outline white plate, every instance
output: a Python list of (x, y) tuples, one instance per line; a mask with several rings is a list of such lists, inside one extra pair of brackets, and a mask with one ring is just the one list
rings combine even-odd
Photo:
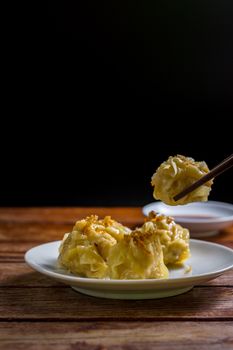
[(143, 214), (147, 216), (151, 210), (170, 216), (174, 217), (175, 221), (190, 230), (191, 237), (204, 237), (211, 236), (217, 234), (219, 230), (223, 229), (233, 224), (233, 206), (232, 204), (215, 201), (202, 202), (198, 202), (187, 204), (188, 205), (169, 206), (159, 201), (158, 202), (154, 202), (147, 205), (142, 208)]
[[(57, 266), (58, 249), (60, 241), (53, 242), (41, 245), (31, 249), (25, 254), (25, 260), (32, 268), (41, 273), (69, 285), (77, 291), (89, 295), (98, 297), (120, 299), (147, 299), (168, 297), (180, 294), (189, 290), (194, 286), (215, 278), (233, 267), (233, 250), (218, 244), (195, 240), (190, 240), (191, 258), (186, 262), (185, 266), (175, 269), (169, 270), (171, 276), (167, 279), (120, 280), (111, 280), (88, 278), (80, 277), (70, 274)], [(186, 273), (187, 266), (192, 266), (192, 272)]]

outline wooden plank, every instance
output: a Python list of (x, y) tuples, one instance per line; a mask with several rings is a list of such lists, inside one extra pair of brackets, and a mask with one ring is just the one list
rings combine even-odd
[[(9, 248), (10, 250), (14, 249), (15, 250), (20, 247), (19, 243), (25, 242), (29, 243), (32, 242), (36, 243), (34, 245), (56, 240), (59, 240), (63, 238), (64, 233), (72, 231), (73, 224), (56, 223), (46, 223), (40, 222), (36, 223), (26, 222), (21, 222), (16, 224), (15, 222), (0, 222), (0, 244), (9, 244)], [(233, 248), (233, 233), (224, 232), (215, 237), (207, 238), (203, 238), (206, 240), (226, 245)], [(7, 245), (5, 245), (4, 249), (7, 250)], [(12, 243), (16, 243), (13, 248)], [(3, 250), (0, 245), (1, 252)]]
[(232, 322), (183, 322), (180, 325), (175, 322), (97, 322), (73, 322), (53, 323), (49, 322), (43, 323), (36, 322), (6, 323), (0, 323), (0, 347), (5, 350), (18, 349), (22, 349), (29, 350), (42, 348), (46, 350), (52, 349), (61, 350), (149, 350), (147, 349), (165, 350), (169, 349), (174, 350), (210, 350), (228, 350), (232, 349), (233, 339)]
[(0, 287), (7, 287), (5, 286), (17, 287), (21, 286), (26, 288), (31, 287), (52, 287), (57, 286), (66, 287), (64, 284), (57, 282), (53, 279), (47, 277), (31, 269), (26, 263), (22, 262), (12, 262), (14, 263), (0, 264)]
[[(24, 262), (24, 255), (26, 251), (27, 251), (39, 243), (31, 242), (10, 242), (12, 243), (6, 242), (1, 242), (0, 240), (0, 262), (11, 262), (15, 261), (20, 262)], [(1, 272), (1, 266), (0, 268), (0, 274)]]
[(203, 285), (212, 286), (233, 286), (233, 269), (227, 272), (215, 279), (205, 283), (200, 284), (203, 286)]
[(58, 319), (60, 320), (111, 319), (115, 320), (120, 319), (138, 320), (151, 319), (198, 319), (202, 319), (207, 317), (211, 319), (233, 319), (233, 295), (232, 288), (218, 287), (213, 288), (197, 287), (187, 293), (174, 297), (164, 299), (146, 300), (119, 300), (103, 299), (86, 296), (74, 291), (70, 288), (9, 288), (5, 287), (0, 289), (0, 319), (10, 319), (14, 320), (21, 319)]
[(22, 255), (28, 250), (35, 246), (35, 243), (33, 242), (20, 242), (14, 243), (16, 242), (11, 243), (7, 242), (1, 242), (0, 240), (0, 254), (7, 254), (5, 255), (11, 254), (15, 254), (19, 255), (22, 254)]
[(64, 233), (68, 232), (72, 229), (72, 225), (65, 224), (39, 223), (22, 223), (24, 222), (18, 224), (14, 223), (0, 223), (0, 242), (9, 243), (9, 248), (13, 244), (17, 245), (22, 242), (34, 242), (35, 245), (51, 241), (63, 239)]
[[(40, 243), (60, 239), (62, 238), (64, 233), (70, 231), (76, 220), (97, 212), (102, 218), (105, 215), (111, 215), (116, 219), (131, 227), (141, 224), (144, 220), (141, 212), (141, 208), (134, 208), (129, 208), (0, 208), (0, 242), (36, 242)], [(218, 235), (210, 238), (203, 238), (206, 240), (222, 243), (233, 248), (233, 226)]]
[[(88, 207), (84, 208), (78, 207), (58, 207), (52, 207), (38, 208), (34, 207), (32, 208), (0, 208), (0, 222), (15, 223), (27, 223), (40, 223), (38, 222), (47, 223), (60, 223), (73, 225), (75, 221), (89, 215), (94, 214), (98, 215), (102, 217), (106, 215), (110, 215), (114, 218), (126, 224), (133, 225), (143, 222), (144, 218), (141, 207)], [(233, 225), (223, 231), (227, 234), (233, 234)], [(215, 237), (207, 239), (215, 240)]]
[[(15, 242), (13, 243), (28, 242), (34, 242), (38, 244), (56, 240), (62, 239), (65, 233), (71, 231), (74, 224), (75, 220), (70, 224), (65, 223), (57, 222), (59, 223), (37, 222), (20, 222), (16, 224), (16, 222), (0, 222), (0, 242), (10, 243)], [(125, 223), (129, 226), (131, 224)]]
[[(0, 264), (0, 286), (6, 286), (17, 287), (22, 286), (33, 287), (66, 286), (54, 280), (39, 273), (34, 271), (23, 262), (11, 262), (13, 263)], [(211, 281), (201, 284), (201, 286), (233, 286), (233, 269), (225, 273), (221, 276)]]
[[(133, 225), (143, 222), (144, 218), (141, 207), (85, 207), (87, 208), (79, 207), (47, 207), (43, 208), (37, 207), (31, 208), (0, 208), (0, 222), (15, 223), (27, 223), (37, 223), (41, 222), (44, 223), (60, 223), (73, 225), (75, 221), (89, 215), (94, 214), (98, 215), (102, 217), (106, 215), (110, 215), (114, 218), (126, 224)], [(226, 235), (233, 234), (233, 225), (221, 232), (226, 232)], [(208, 240), (215, 240), (219, 235), (212, 238), (208, 238)]]
[[(144, 220), (140, 208), (6, 208), (0, 208), (0, 261), (4, 262), (0, 266), (0, 348), (5, 350), (16, 349), (42, 349), (93, 350), (103, 350), (176, 349), (232, 349), (232, 323), (233, 315), (233, 295), (231, 286), (233, 285), (233, 270), (226, 273), (215, 280), (198, 287), (183, 295), (160, 300), (126, 301), (93, 298), (75, 292), (70, 288), (31, 270), (23, 261), (23, 256), (25, 251), (38, 244), (63, 238), (64, 233), (70, 231), (75, 221), (88, 215), (95, 213), (101, 216), (109, 215), (131, 227), (138, 225)], [(233, 248), (233, 226), (214, 237), (203, 239), (224, 244)], [(182, 325), (177, 327), (177, 321)]]
[(129, 225), (129, 226), (134, 225), (143, 221), (144, 217), (142, 211), (140, 207), (87, 207), (85, 208), (75, 207), (43, 208), (38, 208), (35, 207), (31, 208), (0, 208), (0, 222), (9, 222), (16, 223), (23, 222), (23, 223), (27, 222), (32, 223), (32, 222), (61, 223), (67, 223), (73, 225), (75, 221), (90, 215), (95, 214), (101, 217), (108, 215), (112, 216), (116, 220)]
[[(29, 242), (31, 243), (25, 242), (19, 242), (15, 244), (12, 241), (11, 243), (7, 242), (1, 242), (0, 240), (0, 262), (19, 261), (23, 262), (24, 260), (24, 255), (26, 251), (34, 246), (35, 246), (35, 242)], [(1, 267), (0, 269), (0, 276), (1, 274)]]

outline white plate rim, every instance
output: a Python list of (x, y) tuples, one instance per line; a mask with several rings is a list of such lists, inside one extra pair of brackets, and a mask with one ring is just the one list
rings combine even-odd
[[(218, 217), (209, 219), (201, 218), (196, 219), (194, 218), (185, 218), (179, 217), (179, 222), (182, 223), (219, 223), (233, 221), (233, 215), (228, 215), (230, 216), (226, 216), (218, 218)], [(216, 207), (226, 208), (233, 209), (233, 205), (229, 203), (217, 201), (210, 201), (206, 202), (194, 202), (189, 204), (193, 204), (196, 203), (204, 206), (208, 206), (208, 204), (212, 204)], [(145, 216), (147, 216), (146, 211), (149, 208), (156, 205), (163, 205), (164, 203), (160, 201), (156, 201), (149, 203), (142, 207), (142, 211)], [(184, 206), (180, 205), (176, 207), (182, 208)], [(173, 205), (172, 207), (171, 205), (171, 211), (172, 209)], [(173, 216), (175, 217), (174, 213)]]
[[(222, 274), (227, 271), (231, 270), (233, 267), (233, 260), (232, 264), (226, 267), (212, 272), (195, 275), (180, 277), (164, 279), (138, 279), (126, 280), (108, 279), (86, 278), (87, 277), (71, 276), (67, 275), (57, 272), (50, 271), (44, 268), (40, 265), (31, 261), (30, 256), (34, 251), (46, 245), (57, 244), (57, 245), (61, 243), (61, 241), (53, 241), (51, 242), (45, 243), (32, 248), (26, 252), (24, 258), (27, 264), (33, 269), (43, 274), (56, 279), (62, 280), (67, 283), (78, 282), (82, 283), (107, 285), (137, 285), (139, 284), (144, 285), (161, 285), (169, 285), (175, 283), (182, 282), (186, 282), (185, 281), (194, 283), (205, 277), (210, 280), (214, 277)], [(190, 242), (193, 242), (199, 244), (213, 245), (218, 247), (220, 249), (228, 251), (233, 255), (233, 249), (217, 243), (199, 240), (197, 239), (190, 239)]]

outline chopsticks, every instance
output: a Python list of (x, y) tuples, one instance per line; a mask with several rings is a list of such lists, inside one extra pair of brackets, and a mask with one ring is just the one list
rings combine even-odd
[(233, 154), (232, 154), (224, 160), (215, 167), (208, 173), (188, 187), (173, 197), (174, 200), (177, 201), (197, 188), (204, 184), (208, 181), (219, 175), (227, 170), (231, 167), (233, 166)]

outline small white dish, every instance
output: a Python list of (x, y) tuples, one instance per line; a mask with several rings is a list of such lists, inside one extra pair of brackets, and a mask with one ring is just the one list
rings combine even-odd
[[(69, 285), (74, 289), (79, 292), (92, 296), (104, 298), (123, 299), (147, 299), (162, 298), (181, 294), (190, 290), (195, 286), (217, 277), (233, 267), (233, 250), (218, 244), (195, 240), (190, 240), (191, 258), (180, 268), (169, 270), (170, 275), (168, 279), (154, 279), (132, 280), (110, 280), (79, 277), (71, 274), (57, 266), (58, 248), (61, 242), (57, 241), (37, 246), (29, 250), (25, 255), (25, 259), (28, 265), (37, 271), (52, 278)], [(188, 268), (190, 266), (193, 268), (190, 272)]]
[(202, 202), (198, 202), (192, 203), (186, 205), (170, 206), (167, 205), (162, 202), (158, 201), (159, 202), (154, 202), (147, 205), (142, 208), (143, 214), (147, 216), (150, 211), (154, 211), (165, 215), (172, 216), (175, 220), (178, 223), (182, 226), (189, 229), (191, 237), (205, 237), (212, 236), (216, 234), (221, 230), (233, 224), (233, 206), (232, 204), (215, 201)]

